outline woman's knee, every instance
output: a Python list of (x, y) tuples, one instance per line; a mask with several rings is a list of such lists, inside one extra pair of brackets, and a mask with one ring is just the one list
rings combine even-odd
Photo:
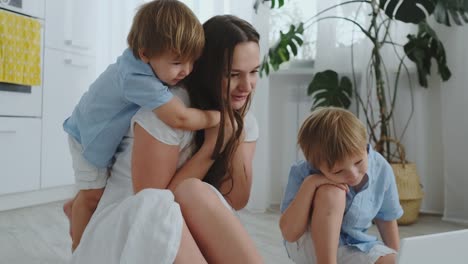
[(346, 199), (346, 192), (338, 187), (333, 185), (327, 184), (328, 185), (323, 185), (316, 189), (316, 191), (314, 201), (314, 205), (321, 206), (327, 205), (330, 206), (338, 206), (340, 207), (345, 205)]
[(200, 204), (201, 202), (206, 203), (212, 200), (216, 196), (208, 185), (208, 184), (198, 179), (192, 178), (183, 181), (178, 185), (174, 192), (175, 199), (181, 206), (193, 204)]

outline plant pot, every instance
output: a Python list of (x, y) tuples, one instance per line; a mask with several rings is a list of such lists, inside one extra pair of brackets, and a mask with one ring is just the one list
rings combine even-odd
[(400, 217), (397, 221), (399, 225), (408, 225), (417, 222), (421, 205), (421, 202), (424, 195), (420, 182), (419, 176), (417, 172), (415, 163), (392, 163), (391, 165), (394, 172), (401, 206), (402, 206), (404, 212), (401, 218)]

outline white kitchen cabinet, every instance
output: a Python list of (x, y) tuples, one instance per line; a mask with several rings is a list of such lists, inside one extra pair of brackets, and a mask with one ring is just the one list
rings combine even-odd
[(46, 0), (46, 14), (45, 12), (46, 32), (45, 43), (46, 47), (53, 48), (86, 55), (95, 56), (96, 44), (96, 37), (97, 31), (95, 30), (97, 21), (96, 2), (89, 0)]
[(0, 0), (0, 8), (3, 8), (14, 11), (14, 12), (19, 13), (26, 14), (33, 17), (40, 18), (44, 18), (44, 0), (23, 1), (13, 0)]
[(95, 78), (95, 61), (94, 57), (79, 56), (73, 54), (52, 49), (46, 48), (45, 53), (43, 108), (43, 115), (42, 155), (41, 188), (73, 184), (74, 180), (71, 159), (69, 152), (67, 135), (63, 130), (62, 125), (64, 120), (70, 115), (81, 96), (88, 88), (91, 83)]
[[(96, 77), (96, 63), (97, 9), (95, 1), (87, 0), (37, 0), (37, 3), (23, 7), (23, 11), (32, 10), (29, 14), (43, 19), (43, 30), (44, 44), (41, 51), (43, 55), (42, 80), (42, 87), (32, 87), (32, 95), (27, 98), (24, 94), (11, 95), (7, 91), (0, 95), (0, 210), (5, 210), (59, 200), (67, 199), (73, 196), (74, 192), (73, 188), (74, 178), (67, 136), (62, 127), (63, 121), (69, 116), (83, 94)], [(33, 104), (28, 98), (35, 98), (38, 103)]]
[(26, 118), (0, 117), (0, 195), (35, 190), (39, 188), (40, 182), (39, 172), (40, 172), (41, 124), (40, 118)]

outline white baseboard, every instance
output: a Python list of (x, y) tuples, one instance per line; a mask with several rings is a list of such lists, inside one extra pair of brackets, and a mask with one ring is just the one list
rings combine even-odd
[(448, 217), (445, 217), (445, 216), (441, 219), (444, 221), (450, 222), (452, 223), (464, 225), (468, 226), (468, 220), (464, 219), (460, 219)]
[(74, 185), (68, 185), (66, 186), (57, 187), (51, 188), (43, 189), (35, 191), (11, 194), (0, 195), (0, 211), (2, 211), (14, 209), (31, 206), (57, 201), (64, 200), (68, 199), (74, 196), (76, 192)]
[(442, 211), (434, 210), (426, 209), (422, 208), (420, 211), (420, 213), (426, 214), (437, 215), (443, 215), (443, 212)]

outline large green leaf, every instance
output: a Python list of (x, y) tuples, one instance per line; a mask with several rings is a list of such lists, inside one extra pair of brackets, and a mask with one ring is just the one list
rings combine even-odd
[(297, 26), (291, 25), (288, 32), (284, 33), (280, 30), (280, 38), (274, 46), (270, 48), (268, 52), (268, 56), (264, 57), (260, 71), (261, 76), (265, 71), (268, 76), (270, 68), (269, 64), (274, 71), (278, 70), (281, 64), (290, 60), (291, 56), (290, 51), (294, 56), (297, 55), (298, 47), (302, 46), (303, 42), (302, 38), (304, 31), (304, 27), (302, 22)]
[[(284, 0), (278, 0), (278, 8), (282, 7), (284, 4)], [(275, 0), (270, 0), (271, 2), (271, 6), (270, 6), (271, 8), (275, 8), (276, 2)]]
[(445, 50), (443, 45), (437, 36), (435, 32), (425, 21), (419, 24), (418, 34), (414, 35), (410, 34), (407, 36), (409, 40), (407, 44), (404, 45), (404, 50), (409, 59), (416, 63), (418, 73), (418, 77), (420, 85), (427, 88), (428, 87), (427, 76), (430, 75), (431, 63), (432, 57), (436, 60), (438, 67), (439, 74), (444, 82), (451, 77), (451, 73), (447, 65)]
[(435, 8), (434, 15), (437, 22), (443, 24), (447, 26), (451, 26), (450, 19), (457, 25), (463, 25), (464, 23), (468, 23), (468, 1), (464, 0), (431, 0), (435, 3)]
[(385, 13), (390, 18), (409, 23), (417, 24), (425, 19), (434, 12), (435, 6), (433, 0), (403, 0), (405, 1), (397, 0), (379, 0), (379, 6)]
[[(256, 0), (254, 2), (253, 8), (257, 14), (258, 9), (260, 5), (261, 4), (265, 4), (263, 3), (268, 2), (270, 1), (271, 3), (270, 7), (271, 9), (275, 8), (276, 4), (276, 0)], [(278, 0), (278, 8), (281, 8), (284, 4), (284, 0)]]
[(322, 106), (333, 106), (345, 108), (349, 107), (351, 103), (352, 89), (352, 83), (348, 77), (344, 76), (339, 80), (338, 74), (332, 70), (328, 70), (316, 73), (311, 83), (309, 84), (307, 94), (313, 98), (313, 102), (312, 109)]

